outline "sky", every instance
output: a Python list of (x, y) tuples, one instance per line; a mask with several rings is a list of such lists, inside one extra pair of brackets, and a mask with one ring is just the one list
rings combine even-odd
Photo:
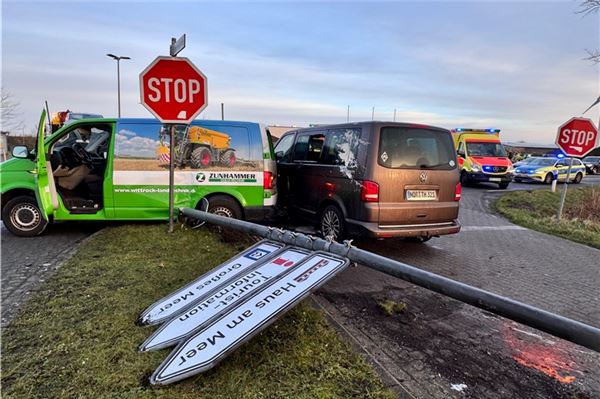
[[(505, 141), (553, 142), (559, 125), (574, 116), (578, 116), (600, 95), (600, 65), (585, 60), (587, 50), (600, 49), (600, 14), (576, 14), (580, 1), (499, 1), (439, 2), (379, 1), (363, 2), (321, 1), (299, 2), (102, 1), (38, 2), (2, 0), (2, 87), (19, 103), (26, 134), (32, 130), (47, 99), (51, 111), (69, 110), (117, 116), (117, 63), (105, 55), (110, 53), (132, 57), (121, 63), (121, 109), (123, 117), (152, 117), (139, 101), (139, 73), (158, 55), (168, 55), (170, 38), (187, 34), (187, 47), (179, 54), (188, 58), (207, 76), (209, 105), (198, 118), (220, 119), (220, 103), (225, 103), (225, 119), (254, 121), (269, 124), (305, 126), (309, 124), (346, 122), (348, 105), (351, 121), (371, 120), (374, 106), (374, 120), (392, 120), (396, 109), (396, 120), (446, 127), (500, 128)], [(599, 105), (585, 115), (598, 122)]]

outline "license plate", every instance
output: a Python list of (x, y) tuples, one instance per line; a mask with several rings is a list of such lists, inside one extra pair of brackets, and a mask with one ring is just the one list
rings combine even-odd
[(436, 191), (434, 190), (407, 190), (406, 193), (406, 199), (410, 201), (419, 201), (436, 200)]
[(489, 181), (494, 182), (500, 182), (501, 180), (501, 178), (489, 178)]

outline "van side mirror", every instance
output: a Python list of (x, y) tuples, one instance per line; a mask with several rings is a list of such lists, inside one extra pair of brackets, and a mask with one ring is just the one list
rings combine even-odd
[(279, 151), (275, 153), (275, 157), (276, 161), (278, 161), (282, 160), (284, 156), (284, 152), (283, 151)]
[(465, 156), (465, 155), (464, 151), (457, 150), (457, 155), (464, 158)]
[(13, 148), (12, 152), (12, 156), (15, 158), (20, 158), (24, 159), (28, 158), (29, 154), (29, 150), (26, 146), (22, 145), (18, 145)]

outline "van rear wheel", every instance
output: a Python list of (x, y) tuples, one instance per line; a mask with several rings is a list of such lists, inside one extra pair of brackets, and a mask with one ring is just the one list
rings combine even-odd
[(574, 179), (573, 182), (574, 184), (578, 184), (582, 181), (583, 177), (583, 174), (581, 173), (577, 173), (577, 174)]
[(30, 196), (18, 196), (8, 201), (4, 206), (2, 212), (2, 219), (7, 229), (16, 236), (27, 237), (32, 237), (41, 234), (46, 228), (48, 223), (44, 218), (35, 198)]
[(242, 219), (242, 211), (239, 205), (233, 198), (226, 196), (218, 195), (207, 199), (209, 203), (208, 208), (208, 212), (221, 216), (229, 217), (237, 219)]
[(332, 240), (340, 242), (343, 240), (345, 233), (345, 228), (343, 216), (341, 212), (336, 205), (329, 205), (321, 212), (320, 221), (320, 231), (324, 238), (331, 237)]

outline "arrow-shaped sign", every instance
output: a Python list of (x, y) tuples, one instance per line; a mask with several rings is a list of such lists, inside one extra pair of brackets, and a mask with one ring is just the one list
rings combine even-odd
[(159, 367), (150, 378), (151, 384), (168, 384), (212, 368), (229, 353), (260, 332), (279, 317), (349, 264), (349, 260), (318, 251), (312, 255), (293, 271), (266, 289), (257, 293), (228, 313), (221, 316), (180, 344)]
[(207, 297), (201, 302), (197, 302), (193, 307), (178, 315), (162, 325), (159, 329), (140, 346), (140, 351), (148, 351), (161, 349), (176, 344), (196, 330), (200, 329), (256, 292), (277, 283), (278, 278), (294, 270), (310, 253), (304, 249), (292, 248), (279, 253), (276, 257), (243, 275), (229, 281), (227, 285), (223, 287), (212, 295)]
[(138, 325), (152, 325), (160, 323), (192, 307), (228, 284), (230, 280), (235, 278), (239, 275), (243, 274), (267, 260), (277, 255), (284, 248), (283, 244), (272, 241), (262, 241), (239, 254), (183, 287), (159, 300), (145, 310), (138, 318)]

